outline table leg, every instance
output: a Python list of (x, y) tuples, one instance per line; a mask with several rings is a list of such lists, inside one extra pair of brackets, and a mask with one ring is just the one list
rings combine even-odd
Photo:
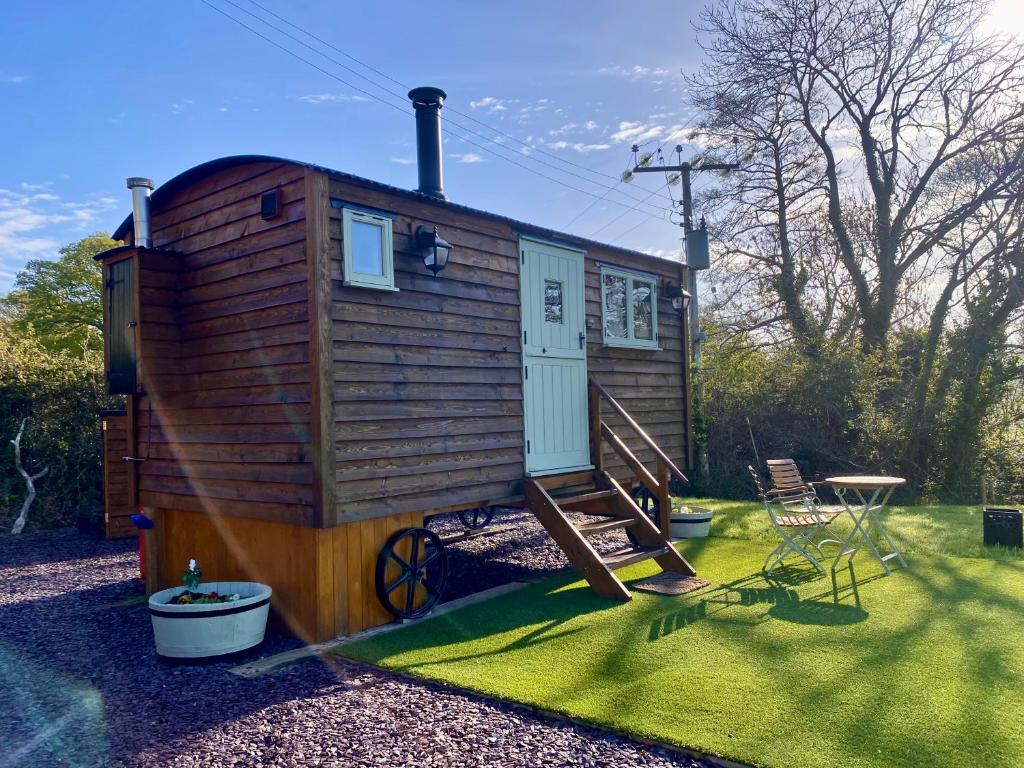
[[(894, 489), (890, 487), (881, 502), (877, 507), (868, 510), (868, 528), (866, 535), (874, 553), (881, 563), (887, 574), (892, 574), (886, 562), (895, 557), (903, 567), (907, 567), (907, 563), (891, 538), (886, 529), (875, 513), (884, 509)], [(877, 530), (880, 538), (887, 543), (889, 550), (884, 557), (870, 539), (870, 530)]]
[[(836, 493), (854, 524), (854, 528), (842, 544), (832, 564), (832, 571), (835, 572), (842, 558), (848, 556), (851, 563), (859, 548), (859, 537), (863, 539), (865, 531), (860, 527), (869, 506), (858, 489), (852, 489), (862, 507), (859, 518), (851, 507), (846, 495), (848, 489), (840, 488), (835, 488)], [(855, 538), (858, 543), (854, 546)]]

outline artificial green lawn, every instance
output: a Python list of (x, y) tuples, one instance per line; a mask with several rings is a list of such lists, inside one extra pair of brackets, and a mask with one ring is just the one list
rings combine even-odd
[[(1024, 561), (1003, 554), (985, 559), (933, 554), (946, 548), (968, 552), (953, 532), (980, 538), (980, 527), (965, 519), (967, 508), (940, 508), (934, 517), (915, 508), (893, 511), (891, 527), (914, 548), (909, 567), (886, 579), (864, 551), (857, 557), (855, 571), (841, 570), (836, 584), (803, 568), (788, 568), (769, 581), (759, 571), (771, 542), (753, 508), (707, 502), (718, 510), (712, 538), (687, 542), (681, 549), (713, 586), (686, 597), (665, 597), (636, 592), (626, 605), (602, 600), (572, 576), (559, 576), (434, 619), (342, 647), (341, 654), (397, 670), (551, 710), (603, 726), (753, 764), (773, 766), (1015, 766), (1024, 763)], [(656, 572), (650, 561), (618, 572), (627, 581)]]

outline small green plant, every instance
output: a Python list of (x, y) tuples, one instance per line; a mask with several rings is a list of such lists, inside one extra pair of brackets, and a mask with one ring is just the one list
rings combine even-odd
[(195, 559), (190, 559), (188, 566), (184, 572), (181, 580), (191, 592), (196, 591), (201, 581), (202, 573)]

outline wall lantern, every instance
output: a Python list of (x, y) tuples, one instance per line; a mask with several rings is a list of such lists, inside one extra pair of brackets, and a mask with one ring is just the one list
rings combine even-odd
[(431, 231), (421, 225), (415, 232), (415, 240), (416, 246), (423, 258), (426, 268), (432, 272), (435, 276), (446, 267), (449, 256), (452, 250), (452, 246), (440, 237), (436, 226)]
[(690, 300), (690, 294), (681, 288), (681, 286), (669, 280), (665, 284), (663, 291), (663, 296), (667, 299), (671, 300), (673, 308), (677, 310), (687, 310)]

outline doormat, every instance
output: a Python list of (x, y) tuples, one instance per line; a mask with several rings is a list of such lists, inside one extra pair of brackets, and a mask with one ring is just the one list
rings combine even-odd
[(664, 572), (632, 585), (630, 588), (654, 594), (674, 596), (684, 595), (703, 588), (709, 585), (709, 581), (692, 576), (688, 577), (674, 572)]

